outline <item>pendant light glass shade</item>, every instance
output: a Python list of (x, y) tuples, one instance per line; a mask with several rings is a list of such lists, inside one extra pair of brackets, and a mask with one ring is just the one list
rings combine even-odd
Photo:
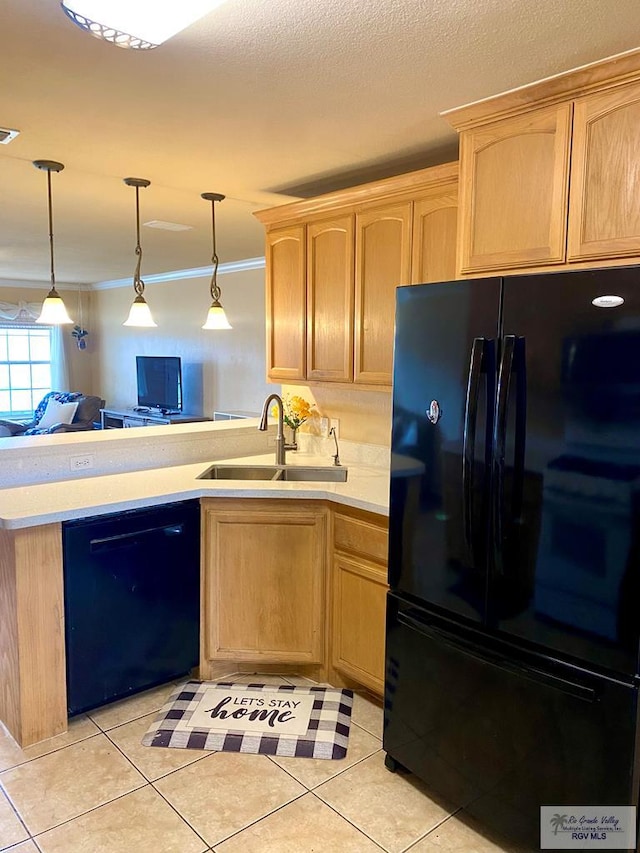
[(63, 0), (61, 6), (66, 15), (78, 26), (97, 38), (108, 41), (120, 47), (138, 49), (152, 49), (204, 16), (225, 0), (180, 0), (176, 2), (169, 0)]
[(53, 219), (51, 184), (51, 171), (58, 172), (64, 170), (64, 165), (56, 161), (38, 160), (32, 163), (37, 168), (47, 172), (48, 204), (49, 241), (50, 255), (50, 274), (51, 288), (43, 303), (41, 313), (35, 322), (40, 324), (53, 325), (72, 324), (72, 320), (68, 315), (64, 302), (57, 292), (55, 285), (54, 254)]
[(145, 327), (158, 327), (153, 319), (148, 305), (143, 296), (137, 296), (131, 306), (127, 320), (123, 324), (124, 326)]
[(133, 284), (136, 295), (127, 319), (122, 325), (138, 327), (156, 327), (148, 305), (143, 295), (144, 291), (144, 283), (140, 276), (142, 257), (142, 250), (140, 240), (139, 188), (147, 188), (151, 184), (148, 179), (134, 178), (124, 178), (124, 184), (135, 187), (136, 199), (136, 244), (135, 253), (137, 257), (137, 261), (133, 279)]
[(40, 314), (35, 322), (40, 324), (51, 325), (60, 325), (73, 323), (67, 312), (64, 302), (55, 289), (52, 289), (44, 300)]
[(207, 192), (200, 194), (202, 198), (211, 202), (212, 220), (212, 263), (213, 267), (210, 288), (212, 303), (209, 309), (205, 324), (201, 328), (205, 330), (214, 330), (233, 329), (227, 318), (223, 307), (220, 302), (221, 290), (217, 283), (217, 273), (219, 262), (216, 249), (215, 212), (215, 202), (224, 200), (225, 196), (218, 193)]
[(233, 329), (227, 318), (223, 306), (218, 302), (214, 302), (209, 309), (206, 321), (202, 328), (206, 330), (212, 330)]

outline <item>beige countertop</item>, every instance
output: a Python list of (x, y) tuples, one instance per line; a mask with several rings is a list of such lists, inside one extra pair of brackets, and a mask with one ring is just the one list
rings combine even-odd
[[(389, 471), (387, 467), (376, 467), (356, 462), (347, 462), (348, 478), (346, 483), (320, 482), (293, 482), (202, 480), (196, 478), (213, 463), (273, 464), (273, 452), (268, 454), (215, 460), (210, 463), (203, 462), (100, 476), (0, 489), (0, 528), (15, 529), (155, 505), (168, 502), (203, 497), (238, 497), (323, 499), (388, 516), (389, 488)], [(289, 452), (286, 465), (319, 465), (327, 467), (327, 458), (300, 452)]]

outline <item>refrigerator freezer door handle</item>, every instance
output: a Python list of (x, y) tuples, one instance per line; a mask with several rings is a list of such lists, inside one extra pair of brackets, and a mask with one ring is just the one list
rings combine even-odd
[(515, 344), (515, 361), (514, 366), (517, 376), (516, 401), (514, 474), (512, 509), (512, 518), (520, 522), (523, 510), (524, 490), (525, 447), (526, 425), (526, 400), (527, 396), (525, 338), (517, 337)]
[(475, 557), (473, 545), (472, 512), (474, 455), (475, 451), (477, 412), (480, 381), (485, 355), (486, 339), (482, 337), (476, 337), (473, 341), (471, 351), (466, 394), (463, 434), (462, 474), (463, 504), (462, 508), (464, 537), (467, 551), (471, 564), (475, 565)]
[(496, 574), (505, 575), (505, 557), (504, 553), (505, 533), (505, 500), (504, 487), (506, 442), (512, 377), (515, 372), (517, 379), (516, 394), (515, 441), (513, 465), (513, 482), (510, 518), (517, 522), (521, 517), (523, 505), (525, 448), (526, 420), (526, 371), (525, 338), (509, 335), (503, 339), (498, 379), (494, 425), (493, 448), (493, 523), (494, 566)]
[(487, 665), (511, 672), (521, 677), (573, 696), (583, 701), (592, 703), (597, 701), (598, 697), (595, 690), (586, 686), (521, 663), (488, 649), (480, 649), (478, 645), (471, 640), (413, 618), (407, 613), (400, 611), (397, 616), (398, 622), (409, 628), (417, 631), (425, 636), (448, 646), (456, 651)]
[(503, 337), (498, 378), (493, 443), (493, 527), (494, 565), (496, 573), (500, 575), (504, 575), (503, 544), (503, 520), (505, 449), (508, 412), (508, 406), (516, 338), (513, 334)]

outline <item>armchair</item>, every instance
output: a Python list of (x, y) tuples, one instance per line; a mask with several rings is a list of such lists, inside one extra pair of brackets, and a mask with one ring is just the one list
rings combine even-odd
[[(52, 391), (45, 395), (36, 408), (32, 420), (26, 424), (5, 420), (0, 420), (0, 437), (33, 435), (80, 431), (93, 429), (94, 422), (98, 420), (99, 410), (104, 407), (105, 401), (96, 396), (86, 396), (79, 392), (60, 392)], [(43, 428), (38, 427), (51, 398), (61, 403), (74, 402), (79, 403), (71, 424), (57, 423)]]

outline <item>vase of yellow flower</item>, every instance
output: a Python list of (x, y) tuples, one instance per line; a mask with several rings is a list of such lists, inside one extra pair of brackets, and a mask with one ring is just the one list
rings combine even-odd
[[(283, 419), (284, 423), (291, 431), (291, 440), (287, 442), (287, 449), (297, 450), (297, 431), (306, 421), (311, 416), (314, 405), (298, 395), (283, 395)], [(277, 405), (272, 408), (272, 416), (277, 417)]]

